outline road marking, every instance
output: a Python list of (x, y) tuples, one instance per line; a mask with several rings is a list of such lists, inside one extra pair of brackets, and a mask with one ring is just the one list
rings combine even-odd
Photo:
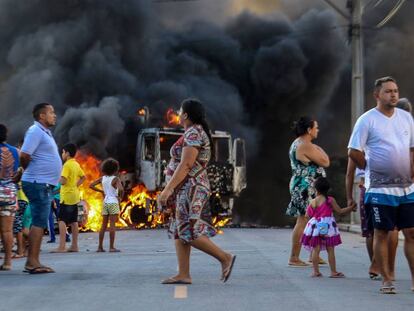
[(174, 298), (179, 299), (186, 299), (187, 297), (187, 286), (183, 286), (181, 285), (179, 286), (175, 286), (174, 297)]

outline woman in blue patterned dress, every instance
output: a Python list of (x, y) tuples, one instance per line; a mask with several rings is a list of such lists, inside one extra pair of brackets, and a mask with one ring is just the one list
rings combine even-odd
[(174, 237), (178, 264), (178, 274), (162, 281), (163, 284), (192, 284), (189, 267), (191, 247), (194, 247), (214, 257), (221, 263), (222, 270), (221, 281), (226, 282), (230, 276), (236, 256), (224, 251), (208, 239), (216, 234), (215, 228), (211, 225), (209, 209), (210, 186), (206, 169), (211, 157), (212, 141), (209, 128), (205, 119), (205, 110), (201, 103), (194, 99), (187, 99), (182, 102), (179, 115), (181, 124), (185, 130), (184, 134), (172, 147), (170, 152), (171, 157), (166, 174), (167, 185), (158, 197), (159, 204), (165, 206), (168, 200), (168, 206), (172, 206), (172, 214), (170, 218), (170, 237)]
[(301, 249), (301, 244), (300, 240), (307, 222), (306, 215), (306, 209), (311, 199), (315, 197), (316, 193), (312, 183), (320, 176), (324, 177), (326, 176), (324, 168), (326, 168), (331, 164), (328, 156), (322, 148), (312, 143), (313, 140), (317, 138), (319, 130), (317, 121), (307, 117), (302, 117), (295, 122), (293, 127), (296, 137), (289, 150), (289, 154), (292, 170), (292, 176), (289, 187), (291, 196), (291, 200), (287, 209), (286, 215), (296, 217), (296, 223), (292, 235), (292, 247), (289, 262), (289, 266), (308, 266), (299, 257)]

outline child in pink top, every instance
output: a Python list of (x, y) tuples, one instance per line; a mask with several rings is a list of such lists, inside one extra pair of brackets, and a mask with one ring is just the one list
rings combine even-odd
[[(306, 213), (310, 219), (307, 224), (304, 230), (301, 241), (304, 248), (312, 251), (312, 261), (314, 271), (312, 275), (314, 277), (321, 277), (322, 275), (319, 270), (319, 256), (320, 250), (327, 250), (328, 254), (328, 260), (331, 271), (331, 278), (340, 278), (345, 276), (343, 273), (336, 270), (336, 262), (335, 258), (334, 247), (342, 243), (333, 212), (334, 211), (339, 214), (345, 214), (356, 210), (356, 205), (354, 204), (345, 208), (340, 208), (333, 197), (327, 195), (330, 188), (328, 180), (323, 177), (321, 177), (315, 180), (314, 185), (318, 195), (311, 201)], [(324, 234), (323, 232), (323, 225), (328, 228)]]

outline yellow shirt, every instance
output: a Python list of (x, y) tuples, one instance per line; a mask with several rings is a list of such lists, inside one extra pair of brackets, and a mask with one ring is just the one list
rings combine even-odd
[(66, 184), (61, 184), (60, 197), (60, 203), (63, 203), (67, 205), (72, 205), (76, 204), (80, 202), (80, 192), (78, 186), (77, 188), (77, 183), (80, 178), (84, 176), (84, 173), (79, 164), (74, 158), (68, 160), (64, 163), (61, 175), (63, 177), (66, 179)]
[(29, 202), (27, 197), (23, 191), (22, 188), (22, 186), (21, 181), (18, 185), (17, 198), (22, 201)]

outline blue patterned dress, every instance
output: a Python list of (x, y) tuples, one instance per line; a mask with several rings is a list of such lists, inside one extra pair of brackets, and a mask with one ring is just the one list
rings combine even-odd
[(286, 215), (296, 217), (305, 215), (307, 207), (310, 203), (310, 200), (316, 196), (316, 191), (313, 186), (313, 182), (319, 177), (326, 177), (325, 169), (313, 163), (306, 164), (296, 159), (296, 151), (300, 142), (297, 138), (292, 144), (289, 151), (289, 155), (292, 171), (292, 177), (290, 181), (289, 188), (291, 196), (291, 200), (286, 211)]
[[(209, 208), (210, 186), (206, 168), (211, 157), (211, 151), (209, 138), (203, 129), (201, 125), (193, 125), (186, 130), (184, 134), (172, 147), (170, 151), (171, 159), (168, 165), (166, 175), (167, 182), (171, 179), (181, 160), (182, 152), (183, 147), (189, 146), (197, 148), (199, 152), (196, 160), (183, 185), (178, 186), (173, 196), (168, 205), (173, 207), (174, 212), (170, 219), (169, 236), (175, 239), (179, 239), (186, 243), (188, 243), (203, 235), (210, 237), (216, 235), (216, 230), (211, 224), (211, 216)], [(196, 221), (192, 227), (190, 220)]]

